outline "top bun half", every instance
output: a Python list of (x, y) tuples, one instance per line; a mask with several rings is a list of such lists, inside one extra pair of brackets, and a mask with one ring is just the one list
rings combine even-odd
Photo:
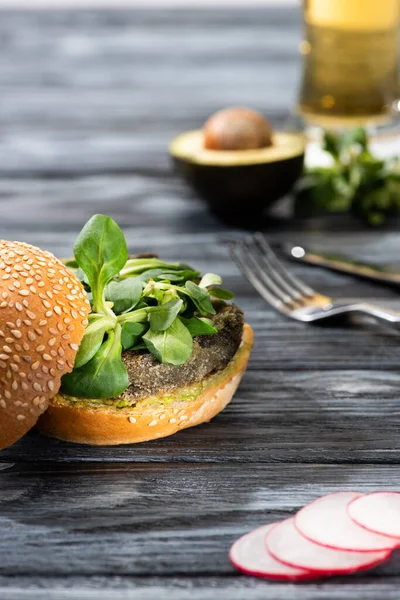
[(77, 277), (58, 259), (50, 253), (25, 243), (0, 240), (0, 449), (12, 444), (28, 431), (47, 408), (48, 402), (59, 390), (62, 376), (73, 369), (75, 357), (84, 333), (90, 308), (86, 293)]

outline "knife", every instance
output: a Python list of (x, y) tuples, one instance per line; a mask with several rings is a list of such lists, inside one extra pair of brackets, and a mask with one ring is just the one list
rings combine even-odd
[(324, 253), (315, 251), (298, 245), (288, 244), (284, 244), (280, 247), (285, 256), (295, 261), (324, 268), (330, 270), (355, 276), (383, 284), (400, 287), (400, 263), (393, 265), (384, 265), (368, 264), (360, 262), (346, 256), (334, 253)]

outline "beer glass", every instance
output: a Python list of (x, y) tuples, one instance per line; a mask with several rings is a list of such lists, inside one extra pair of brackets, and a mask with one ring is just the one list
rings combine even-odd
[(298, 111), (307, 124), (329, 128), (344, 128), (371, 124), (372, 126), (391, 121), (398, 106), (399, 91), (398, 62), (400, 18), (400, 0), (303, 0), (305, 38), (299, 47), (304, 60)]

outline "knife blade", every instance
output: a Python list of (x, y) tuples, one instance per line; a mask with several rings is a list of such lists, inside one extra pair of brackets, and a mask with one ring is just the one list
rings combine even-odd
[(285, 256), (294, 261), (310, 265), (324, 268), (330, 270), (351, 275), (379, 283), (396, 287), (400, 287), (400, 263), (393, 265), (382, 265), (363, 263), (343, 255), (334, 253), (326, 253), (312, 250), (299, 245), (288, 244), (284, 244), (280, 247)]

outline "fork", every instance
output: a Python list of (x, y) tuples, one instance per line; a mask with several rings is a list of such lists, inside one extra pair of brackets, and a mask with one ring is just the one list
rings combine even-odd
[(272, 306), (279, 312), (295, 320), (308, 323), (328, 320), (341, 315), (350, 314), (366, 315), (380, 321), (391, 324), (400, 323), (400, 311), (395, 311), (365, 302), (350, 302), (339, 299), (333, 299), (316, 291), (302, 281), (285, 267), (276, 255), (261, 233), (256, 233), (250, 237), (240, 240), (228, 242), (231, 255), (234, 261), (251, 284), (266, 302)]

